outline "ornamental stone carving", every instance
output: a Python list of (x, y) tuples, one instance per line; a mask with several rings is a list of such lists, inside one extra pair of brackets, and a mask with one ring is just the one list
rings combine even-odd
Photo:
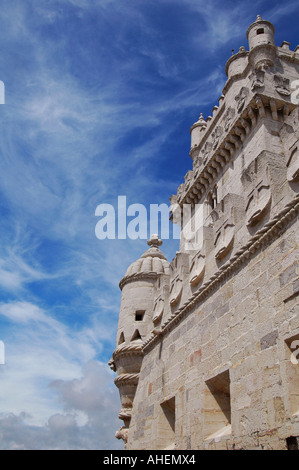
[(215, 150), (218, 146), (220, 138), (223, 132), (223, 130), (221, 126), (217, 126), (213, 132), (212, 132), (211, 136), (213, 141), (212, 145), (212, 149)]
[(184, 190), (185, 192), (189, 189), (191, 181), (192, 181), (193, 177), (193, 171), (191, 170), (189, 170), (186, 174), (184, 178), (185, 180)]
[(230, 217), (223, 221), (223, 217), (221, 217), (214, 226), (216, 231), (214, 244), (215, 246), (215, 257), (217, 261), (221, 260), (223, 258), (228, 254), (232, 247), (234, 239), (235, 226), (231, 217)]
[(237, 110), (239, 113), (243, 110), (246, 99), (249, 93), (249, 91), (247, 87), (242, 87), (239, 93), (236, 95), (235, 100), (237, 103)]
[(183, 286), (182, 279), (178, 276), (176, 276), (172, 281), (170, 285), (170, 304), (172, 307), (177, 305), (181, 297)]
[(277, 74), (278, 75), (274, 75), (274, 78), (275, 88), (278, 93), (285, 96), (289, 96), (291, 94), (290, 87), (290, 80), (287, 78)]
[(269, 180), (268, 167), (263, 163), (261, 158), (257, 157), (242, 174), (242, 179), (247, 196), (246, 201), (246, 222), (247, 226), (254, 226), (263, 218), (270, 208), (272, 198)]
[(193, 258), (191, 262), (190, 271), (190, 285), (193, 287), (197, 285), (202, 279), (204, 275), (205, 267), (205, 256), (199, 252)]
[(203, 160), (204, 165), (207, 161), (209, 157), (212, 150), (212, 143), (210, 142), (206, 142), (204, 146), (202, 151), (203, 159)]
[(179, 185), (177, 192), (177, 196), (178, 202), (180, 202), (183, 196), (185, 191), (185, 186), (183, 182), (181, 185)]
[(225, 113), (223, 117), (224, 129), (227, 133), (229, 131), (232, 121), (235, 115), (235, 109), (231, 107), (229, 107)]
[(196, 170), (201, 166), (203, 160), (201, 156), (200, 155), (196, 155), (194, 159), (193, 160), (193, 169)]
[(155, 325), (159, 323), (161, 320), (163, 315), (164, 309), (164, 304), (165, 302), (163, 297), (161, 296), (160, 296), (155, 300), (153, 318), (153, 322)]
[(264, 86), (264, 81), (265, 71), (263, 70), (255, 70), (250, 76), (249, 74), (249, 78), (251, 82), (251, 90), (254, 91), (257, 89), (263, 88)]

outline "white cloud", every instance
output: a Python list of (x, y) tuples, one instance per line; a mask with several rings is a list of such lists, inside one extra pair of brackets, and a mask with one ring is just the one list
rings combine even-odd
[[(0, 413), (0, 449), (37, 449), (41, 450), (48, 449), (123, 449), (123, 444), (115, 439), (114, 435), (120, 424), (117, 418), (119, 407), (118, 392), (110, 385), (111, 377), (105, 366), (99, 362), (91, 361), (84, 368), (81, 377), (74, 380), (53, 382), (51, 385), (52, 389), (57, 389), (64, 408), (63, 412), (51, 414), (43, 425), (30, 424), (30, 416), (26, 413)], [(86, 418), (83, 424), (80, 424), (80, 416), (83, 412)]]
[(4, 304), (0, 304), (0, 313), (11, 320), (21, 323), (26, 323), (29, 321), (40, 321), (48, 323), (48, 319), (47, 318), (40, 308), (27, 302), (14, 302), (16, 303)]

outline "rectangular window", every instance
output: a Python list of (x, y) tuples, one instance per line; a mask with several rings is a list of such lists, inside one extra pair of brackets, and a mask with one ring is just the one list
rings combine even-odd
[(205, 439), (211, 439), (222, 436), (229, 435), (231, 431), (231, 409), (230, 384), (229, 369), (206, 381), (207, 388), (206, 388), (204, 400), (204, 435)]
[(135, 321), (142, 321), (144, 317), (145, 311), (143, 310), (137, 310), (135, 313)]
[(163, 401), (160, 405), (161, 409), (160, 410), (158, 426), (158, 449), (174, 449), (175, 445), (175, 397), (172, 397), (171, 399)]

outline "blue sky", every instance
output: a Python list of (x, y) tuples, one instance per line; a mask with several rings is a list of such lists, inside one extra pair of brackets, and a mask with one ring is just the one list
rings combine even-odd
[[(5, 105), (0, 105), (0, 219), (1, 235), (0, 258), (0, 340), (5, 342), (6, 364), (0, 366), (0, 449), (115, 449), (123, 447), (113, 436), (122, 423), (117, 417), (120, 406), (117, 389), (113, 384), (114, 375), (107, 365), (114, 348), (120, 299), (118, 284), (128, 265), (147, 249), (145, 240), (98, 240), (95, 235), (95, 208), (102, 203), (116, 204), (118, 195), (126, 195), (128, 204), (167, 203), (191, 167), (189, 129), (201, 112), (207, 117), (220, 96), (226, 79), (223, 66), (233, 51), (243, 45), (247, 48), (246, 30), (259, 14), (275, 24), (277, 46), (284, 40), (291, 42), (291, 50), (298, 44), (298, 1), (256, 1), (254, 5), (250, 1), (155, 0), (1, 0), (0, 27), (0, 78), (5, 84)], [(178, 241), (165, 241), (162, 249), (170, 261), (178, 248)]]

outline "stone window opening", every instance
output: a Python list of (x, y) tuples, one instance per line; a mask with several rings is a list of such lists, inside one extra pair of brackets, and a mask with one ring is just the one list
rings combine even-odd
[(175, 409), (175, 397), (165, 400), (160, 403), (160, 408), (158, 428), (158, 448), (168, 450), (175, 448), (175, 422), (176, 418)]
[(137, 310), (135, 313), (135, 321), (138, 322), (143, 321), (145, 312), (144, 310)]
[(257, 29), (257, 35), (262, 34), (264, 34), (264, 28), (261, 28)]
[(206, 387), (204, 401), (204, 438), (207, 440), (229, 436), (231, 433), (231, 408), (230, 385), (230, 381), (229, 370), (227, 370), (206, 381)]

